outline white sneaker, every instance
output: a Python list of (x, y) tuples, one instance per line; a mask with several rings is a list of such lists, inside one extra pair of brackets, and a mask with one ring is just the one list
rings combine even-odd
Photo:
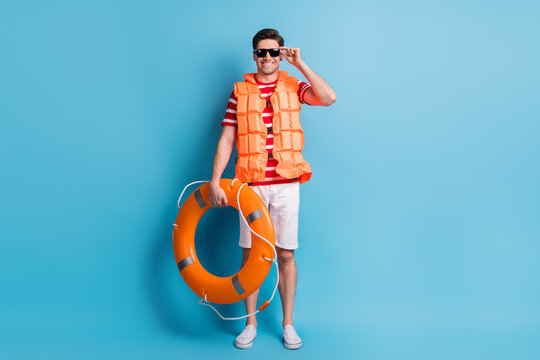
[(246, 349), (251, 347), (253, 343), (253, 341), (256, 337), (257, 336), (257, 332), (255, 327), (251, 325), (247, 325), (244, 329), (237, 337), (234, 343), (235, 347), (239, 348), (240, 349)]
[(291, 325), (286, 325), (283, 330), (284, 347), (291, 350), (300, 348), (302, 345), (302, 341), (301, 339), (297, 334), (293, 326)]

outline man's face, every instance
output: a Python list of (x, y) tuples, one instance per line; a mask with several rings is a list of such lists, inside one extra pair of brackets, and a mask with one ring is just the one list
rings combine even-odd
[[(267, 50), (266, 56), (261, 58), (257, 57), (256, 52), (253, 52), (253, 58), (257, 65), (258, 73), (262, 73), (266, 75), (270, 75), (279, 70), (279, 62), (282, 60), (283, 56), (281, 53), (276, 57), (272, 57)], [(265, 39), (258, 42), (257, 49), (276, 49), (280, 47), (277, 41), (272, 39)]]

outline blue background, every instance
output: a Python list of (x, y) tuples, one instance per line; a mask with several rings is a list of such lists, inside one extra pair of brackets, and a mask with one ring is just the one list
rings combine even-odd
[[(1, 174), (0, 349), (3, 358), (202, 358), (324, 358), (332, 356), (367, 359), (540, 359), (540, 189), (540, 71), (540, 5), (534, 1), (401, 1), (259, 2), (99, 1), (3, 1), (0, 7), (0, 134)], [(281, 347), (281, 309), (279, 298), (259, 317), (259, 336), (253, 349), (239, 352), (231, 344), (244, 322), (223, 322), (209, 309), (201, 307), (179, 274), (173, 258), (171, 236), (179, 192), (190, 181), (208, 179), (227, 101), (234, 82), (255, 69), (250, 50), (252, 36), (263, 27), (279, 28), (288, 45), (300, 47), (305, 61), (334, 87), (339, 100), (329, 108), (304, 106), (301, 114), (306, 137), (304, 153), (315, 172), (311, 181), (301, 187), (300, 249), (296, 253), (300, 273), (294, 322), (306, 345), (296, 353)], [(240, 269), (237, 215), (232, 209), (211, 209), (197, 232), (197, 250), (207, 268), (227, 276)], [(242, 303), (220, 308), (229, 315), (243, 314)], [(263, 288), (263, 299), (270, 294), (274, 278), (273, 270)], [(281, 68), (303, 79), (297, 70), (284, 62)], [(223, 176), (233, 177), (231, 165)]]

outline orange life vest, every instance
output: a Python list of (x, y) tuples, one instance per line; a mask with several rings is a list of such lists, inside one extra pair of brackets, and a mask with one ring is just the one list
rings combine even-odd
[[(312, 174), (310, 164), (304, 160), (301, 153), (304, 143), (304, 136), (299, 117), (301, 105), (297, 93), (299, 84), (296, 78), (288, 75), (287, 71), (280, 71), (274, 93), (270, 98), (274, 113), (273, 118), (273, 125), (271, 129), (267, 129), (262, 118), (262, 113), (267, 104), (267, 100), (262, 97), (255, 79), (255, 74), (244, 74), (245, 81), (235, 83), (234, 92), (237, 99), (237, 114), (238, 126), (236, 144), (239, 156), (236, 166), (236, 178), (245, 183), (264, 181), (266, 166), (269, 156), (273, 156), (278, 162), (276, 172), (283, 177), (291, 179), (298, 178), (301, 183), (307, 182)], [(274, 141), (274, 147), (272, 153), (268, 153), (266, 149), (266, 142), (267, 134), (273, 131)]]

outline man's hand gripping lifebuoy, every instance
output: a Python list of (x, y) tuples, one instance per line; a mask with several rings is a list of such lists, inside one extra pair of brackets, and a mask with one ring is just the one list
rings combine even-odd
[(210, 202), (213, 207), (226, 207), (228, 206), (228, 202), (227, 197), (225, 192), (220, 186), (219, 180), (218, 182), (214, 183), (215, 182), (210, 182), (210, 187), (209, 196)]

